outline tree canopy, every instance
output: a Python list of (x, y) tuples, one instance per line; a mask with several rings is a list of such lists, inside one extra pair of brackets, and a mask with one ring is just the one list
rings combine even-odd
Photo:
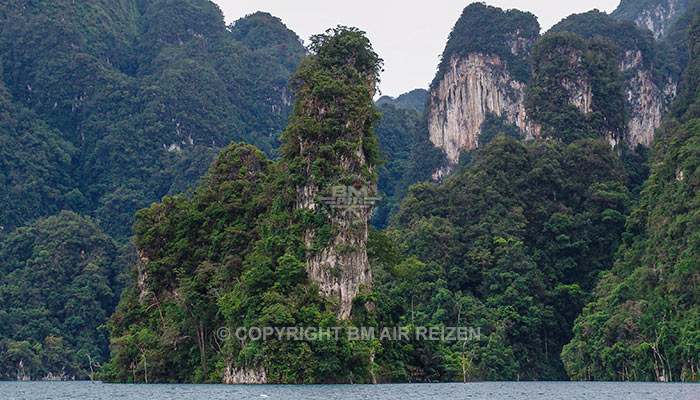
[(109, 359), (107, 331), (99, 328), (113, 311), (124, 283), (118, 278), (126, 261), (120, 257), (120, 247), (92, 220), (64, 210), (59, 215), (40, 219), (31, 225), (14, 231), (0, 243), (0, 316), (0, 379), (39, 378), (49, 376), (66, 379), (85, 379)]
[(681, 96), (675, 108), (678, 114), (661, 128), (652, 152), (651, 175), (644, 188), (639, 204), (628, 219), (622, 245), (613, 268), (603, 276), (595, 291), (595, 298), (588, 304), (574, 326), (574, 339), (563, 348), (562, 357), (571, 378), (579, 380), (623, 380), (698, 381), (700, 377), (697, 367), (699, 363), (700, 313), (698, 282), (700, 278), (698, 251), (700, 244), (697, 233), (698, 197), (698, 177), (700, 138), (700, 121), (697, 73), (697, 67), (700, 63), (700, 20), (696, 18), (688, 34), (688, 42), (691, 53), (690, 64), (684, 79), (684, 93), (694, 93), (691, 99)]

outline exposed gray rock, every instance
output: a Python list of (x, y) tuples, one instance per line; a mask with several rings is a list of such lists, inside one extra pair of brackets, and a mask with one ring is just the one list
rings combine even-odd
[[(348, 319), (352, 310), (352, 302), (362, 288), (371, 288), (372, 278), (370, 265), (366, 250), (372, 206), (371, 200), (377, 193), (376, 184), (359, 188), (340, 186), (342, 193), (338, 193), (333, 187), (326, 189), (323, 194), (328, 201), (340, 203), (331, 205), (330, 210), (327, 215), (331, 222), (335, 231), (326, 247), (312, 255), (306, 260), (308, 277), (318, 284), (321, 296), (337, 300), (339, 304), (337, 316), (342, 319)], [(319, 210), (319, 189), (311, 182), (297, 190), (298, 196), (297, 209)], [(313, 230), (307, 230), (303, 235), (305, 245), (311, 248), (317, 233)], [(344, 169), (349, 171), (354, 169), (353, 163), (358, 161), (342, 159), (339, 163)], [(358, 151), (357, 158), (360, 164), (366, 163), (362, 152)], [(360, 202), (350, 207), (342, 207), (344, 202)]]
[(268, 382), (267, 374), (264, 368), (260, 367), (256, 368), (248, 368), (245, 366), (238, 368), (234, 367), (232, 363), (228, 363), (222, 374), (222, 383), (227, 384), (267, 384)]
[(628, 50), (624, 54), (621, 61), (620, 70), (626, 78), (624, 84), (624, 91), (629, 113), (629, 117), (627, 133), (627, 140), (631, 147), (641, 144), (648, 146), (653, 142), (655, 130), (660, 126), (662, 118), (666, 111), (668, 106), (677, 94), (677, 83), (669, 79), (661, 88), (655, 83), (652, 69), (644, 66), (641, 51)]
[[(430, 92), (430, 106), (428, 123), (430, 140), (435, 146), (444, 150), (450, 163), (457, 164), (460, 150), (472, 150), (478, 147), (478, 138), (481, 126), (489, 113), (505, 117), (506, 121), (519, 127), (525, 138), (539, 137), (540, 127), (528, 120), (523, 103), (525, 84), (512, 78), (506, 66), (498, 56), (479, 53), (473, 53), (465, 57), (453, 56), (450, 60), (449, 67), (437, 86)], [(517, 50), (521, 45), (514, 46)]]
[(617, 9), (610, 15), (614, 18), (621, 20), (629, 20), (634, 21), (636, 25), (650, 30), (657, 39), (664, 37), (668, 31), (675, 18), (686, 10), (689, 4), (689, 0), (660, 0), (643, 4), (637, 0), (623, 0)]

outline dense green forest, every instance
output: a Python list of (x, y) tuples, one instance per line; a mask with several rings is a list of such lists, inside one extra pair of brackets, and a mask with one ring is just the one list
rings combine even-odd
[[(0, 55), (3, 83), (0, 87), (4, 113), (12, 115), (3, 120), (3, 140), (11, 140), (1, 150), (13, 152), (3, 159), (3, 192), (0, 216), (6, 229), (18, 227), (38, 216), (54, 214), (62, 208), (94, 216), (108, 233), (121, 241), (130, 236), (134, 212), (167, 194), (177, 194), (195, 185), (218, 151), (233, 140), (246, 140), (274, 156), (292, 104), (286, 84), (305, 51), (297, 36), (269, 14), (257, 13), (226, 27), (221, 12), (213, 3), (203, 0), (103, 1), (87, 2), (59, 1), (13, 1), (0, 4)], [(47, 137), (38, 144), (36, 155), (29, 144), (40, 137)], [(22, 165), (35, 157), (38, 162), (28, 170)]]
[[(474, 166), (457, 172), (438, 187), (429, 183), (413, 186), (387, 232), (399, 242), (405, 253), (417, 257), (411, 261), (421, 263), (418, 277), (412, 277), (418, 286), (406, 295), (417, 296), (415, 314), (424, 323), (456, 325), (460, 318), (483, 327), (484, 342), (470, 343), (466, 346), (469, 362), (467, 379), (509, 380), (522, 379), (562, 379), (566, 376), (559, 361), (559, 350), (569, 340), (572, 323), (596, 282), (597, 274), (610, 264), (620, 239), (629, 205), (629, 194), (625, 186), (626, 177), (619, 160), (604, 141), (589, 139), (575, 142), (568, 146), (555, 141), (541, 140), (524, 143), (505, 137), (496, 139), (479, 152)], [(461, 358), (461, 343), (457, 348), (444, 351), (448, 357)], [(398, 283), (386, 282), (391, 287)]]
[[(297, 36), (272, 15), (256, 12), (226, 27), (221, 12), (212, 2), (200, 0), (106, 1), (19, 1), (0, 3), (0, 241), (9, 253), (21, 232), (47, 228), (41, 217), (58, 215), (61, 210), (70, 210), (86, 217), (77, 217), (57, 236), (38, 235), (27, 245), (47, 260), (32, 264), (32, 250), (14, 255), (18, 262), (5, 257), (0, 265), (4, 274), (0, 289), (5, 296), (0, 310), (13, 318), (3, 322), (1, 360), (14, 364), (24, 356), (28, 376), (60, 375), (86, 377), (86, 353), (98, 364), (108, 361), (106, 331), (94, 330), (112, 313), (122, 287), (111, 280), (110, 275), (91, 271), (106, 278), (111, 300), (87, 291), (74, 308), (64, 311), (60, 302), (74, 295), (69, 278), (86, 266), (64, 254), (50, 255), (62, 240), (67, 244), (84, 239), (86, 248), (98, 234), (80, 233), (102, 230), (119, 243), (116, 257), (132, 258), (133, 249), (127, 246), (136, 211), (169, 194), (181, 193), (196, 185), (220, 149), (233, 140), (250, 142), (274, 156), (293, 104), (287, 82), (306, 51)], [(43, 289), (39, 280), (18, 281), (34, 267), (37, 279), (49, 265), (69, 280), (55, 282), (56, 298), (44, 306), (8, 297), (19, 290), (35, 292)], [(101, 304), (90, 315), (81, 315), (89, 297)], [(119, 269), (106, 261), (95, 268), (125, 272), (125, 263)], [(16, 368), (3, 364), (2, 377), (16, 376)], [(56, 354), (52, 357), (46, 340), (56, 339)], [(31, 314), (47, 319), (32, 322)], [(70, 310), (77, 312), (69, 322)]]
[[(339, 326), (349, 322), (336, 319), (333, 303), (322, 301), (315, 286), (309, 280), (303, 260), (327, 245), (336, 227), (323, 211), (297, 209), (297, 186), (345, 180), (376, 182), (377, 176), (371, 168), (355, 171), (338, 162), (359, 155), (371, 166), (379, 157), (373, 126), (379, 116), (372, 102), (373, 87), (380, 61), (361, 32), (343, 27), (312, 37), (311, 56), (305, 58), (292, 81), (297, 100), (291, 120), (283, 136), (282, 159), (277, 163), (271, 163), (263, 153), (249, 145), (233, 144), (224, 150), (192, 196), (165, 197), (163, 202), (138, 213), (134, 231), (141, 261), (132, 271), (132, 280), (108, 325), (112, 338), (112, 360), (103, 373), (104, 380), (151, 382), (223, 381), (232, 370), (263, 371), (269, 382), (291, 383), (370, 382), (369, 357), (372, 345), (328, 340), (307, 342), (218, 340), (214, 331), (219, 327)], [(318, 232), (312, 243), (304, 243), (303, 234), (308, 228)], [(353, 321), (364, 322), (369, 314), (355, 307)]]
[(387, 102), (378, 103), (378, 110), (382, 115), (382, 120), (376, 131), (381, 151), (381, 156), (384, 162), (379, 168), (379, 175), (378, 188), (383, 197), (381, 202), (374, 212), (372, 222), (374, 227), (378, 229), (386, 228), (391, 214), (395, 212), (399, 201), (403, 198), (409, 186), (419, 180), (424, 180), (430, 178), (427, 176), (413, 180), (405, 176), (407, 172), (417, 169), (411, 163), (411, 159), (414, 155), (417, 146), (430, 147), (427, 143), (420, 141), (420, 123), (422, 116), (412, 108), (402, 108)]
[(95, 221), (63, 210), (59, 215), (40, 219), (29, 226), (17, 229), (0, 243), (0, 333), (0, 379), (42, 378), (48, 376), (59, 378), (86, 377), (109, 359), (107, 331), (99, 328), (115, 308), (124, 283), (120, 276), (129, 261), (121, 257), (119, 245), (101, 230)]
[(690, 64), (683, 81), (684, 89), (675, 106), (673, 114), (658, 133), (651, 160), (651, 175), (643, 190), (640, 202), (631, 215), (613, 268), (605, 273), (596, 288), (594, 300), (586, 305), (583, 314), (575, 321), (574, 340), (563, 349), (562, 357), (571, 378), (583, 380), (620, 380), (697, 381), (700, 377), (700, 304), (700, 268), (698, 227), (700, 148), (700, 84), (698, 80), (700, 64), (700, 18), (696, 17), (687, 37), (691, 52)]
[[(679, 1), (680, 12), (665, 21), (661, 40), (632, 21), (667, 0), (625, 1), (610, 15), (596, 11), (568, 16), (542, 36), (535, 15), (476, 3), (466, 7), (449, 37), (430, 88), (442, 79), (452, 58), (478, 52), (497, 55), (524, 91), (524, 110), (542, 129), (537, 139), (525, 140), (518, 126), (487, 112), (475, 150), (463, 153), (455, 170), (438, 183), (431, 176), (446, 165), (446, 155), (429, 140), (430, 94), (424, 88), (374, 101), (383, 63), (362, 30), (340, 26), (311, 38), (308, 47), (276, 17), (259, 11), (226, 25), (219, 7), (207, 0), (156, 0), (76, 1), (18, 0), (0, 4), (0, 379), (100, 379), (112, 382), (348, 383), (504, 380), (611, 380), (700, 381), (700, 257), (698, 197), (700, 145), (700, 0)], [(624, 90), (631, 73), (619, 67), (629, 52), (639, 51), (656, 84), (679, 81), (678, 92), (652, 147), (629, 148), (624, 140), (631, 111)], [(266, 327), (369, 328), (472, 327), (481, 332), (474, 340), (333, 340), (238, 340), (219, 329)], [(339, 186), (381, 200), (353, 216), (328, 202)], [(343, 288), (369, 276), (348, 305), (317, 273)], [(328, 262), (331, 251), (346, 264)]]
[[(655, 82), (660, 85), (672, 78), (676, 82), (680, 76), (681, 68), (685, 68), (685, 64), (681, 60), (681, 55), (687, 51), (684, 36), (673, 41), (661, 40), (656, 41), (650, 31), (639, 27), (630, 21), (618, 21), (606, 14), (595, 10), (585, 13), (572, 15), (564, 19), (552, 27), (549, 32), (570, 32), (589, 40), (599, 37), (613, 42), (618, 48), (620, 53), (618, 57), (621, 59), (627, 51), (640, 51), (643, 63), (647, 66), (651, 65), (653, 69)], [(689, 25), (681, 23), (677, 25), (685, 34)]]
[[(598, 137), (602, 134), (617, 143), (623, 139), (626, 129), (624, 99), (618, 66), (620, 62), (619, 51), (613, 43), (598, 38), (588, 41), (577, 35), (565, 33), (548, 33), (539, 40), (532, 50), (532, 78), (527, 87), (525, 106), (531, 118), (542, 125), (542, 136), (556, 138), (566, 143), (585, 138)], [(590, 87), (590, 106), (586, 105), (586, 99), (572, 99), (572, 94), (584, 92)]]

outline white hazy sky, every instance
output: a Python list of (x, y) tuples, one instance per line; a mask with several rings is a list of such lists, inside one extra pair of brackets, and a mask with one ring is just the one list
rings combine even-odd
[[(308, 38), (329, 28), (341, 25), (357, 27), (366, 32), (375, 50), (384, 60), (384, 71), (381, 76), (380, 91), (394, 97), (416, 88), (427, 88), (435, 73), (439, 59), (450, 31), (466, 6), (472, 2), (468, 0), (436, 0), (432, 1), (398, 0), (356, 0), (344, 1), (320, 0), (213, 0), (223, 11), (226, 21), (230, 23), (245, 15), (260, 11), (266, 11), (279, 18), (308, 44)], [(595, 9), (611, 13), (621, 0), (486, 0), (485, 3), (505, 9), (515, 8), (535, 14), (544, 31), (568, 15)]]

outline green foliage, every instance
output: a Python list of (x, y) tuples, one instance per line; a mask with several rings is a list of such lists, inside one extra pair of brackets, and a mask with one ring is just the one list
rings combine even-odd
[[(33, 112), (15, 101), (0, 81), (0, 189), (0, 230), (8, 232), (37, 217), (48, 214), (56, 214), (63, 208), (79, 209), (85, 206), (86, 200), (79, 191), (75, 190), (70, 172), (78, 155), (76, 149), (68, 142), (61, 138), (59, 132), (50, 128)], [(3, 74), (0, 67), (0, 79)]]
[[(189, 195), (165, 197), (163, 201), (137, 213), (134, 231), (141, 261), (132, 269), (132, 280), (108, 326), (111, 334), (112, 358), (101, 374), (104, 380), (134, 382), (220, 382), (233, 371), (265, 371), (270, 383), (370, 382), (369, 356), (373, 345), (331, 340), (309, 341), (279, 340), (256, 341), (218, 338), (217, 328), (260, 327), (330, 327), (367, 322), (366, 309), (356, 305), (352, 321), (338, 321), (334, 302), (321, 300), (317, 286), (308, 281), (305, 259), (316, 250), (317, 243), (305, 244), (301, 234), (313, 228), (320, 240), (330, 235), (326, 216), (318, 211), (297, 209), (297, 188), (301, 181), (321, 183), (352, 178), (375, 182), (372, 172), (341, 169), (341, 160), (362, 156), (369, 164), (379, 158), (372, 127), (378, 116), (372, 101), (372, 91), (380, 62), (362, 31), (340, 27), (312, 39), (311, 54), (303, 60), (294, 79), (297, 101), (290, 123), (283, 137), (282, 159), (275, 164), (252, 145), (231, 144), (219, 156), (198, 188)], [(302, 153), (298, 143), (310, 144)]]
[[(251, 142), (274, 157), (280, 136), (291, 110), (287, 83), (305, 51), (296, 35), (269, 14), (257, 13), (240, 20), (232, 27), (225, 26), (220, 9), (210, 1), (161, 0), (145, 2), (132, 0), (81, 2), (61, 1), (19, 1), (0, 5), (3, 21), (0, 33), (0, 57), (4, 71), (0, 87), (4, 115), (11, 112), (13, 117), (3, 118), (2, 137), (19, 138), (33, 130), (35, 137), (48, 137), (43, 146), (52, 146), (56, 153), (39, 158), (26, 177), (14, 171), (19, 161), (12, 161), (3, 174), (13, 175), (0, 185), (18, 196), (29, 185), (38, 185), (36, 190), (14, 204), (2, 195), (2, 208), (20, 211), (3, 224), (12, 229), (42, 215), (54, 214), (61, 209), (69, 209), (96, 217), (107, 232), (123, 242), (130, 235), (134, 212), (169, 194), (174, 194), (193, 187), (221, 148), (233, 140)], [(32, 142), (28, 139), (19, 144), (18, 159), (33, 159), (25, 148)], [(33, 199), (38, 193), (47, 193), (42, 205)], [(36, 171), (45, 168), (41, 164), (51, 164), (52, 173)]]
[(640, 144), (633, 149), (625, 144), (617, 148), (619, 154), (629, 178), (627, 186), (632, 195), (632, 198), (636, 200), (638, 199), (645, 183), (649, 176), (649, 167), (650, 149)]
[[(252, 243), (261, 234), (256, 228), (256, 220), (270, 204), (265, 197), (265, 184), (272, 167), (271, 163), (263, 153), (251, 146), (234, 144), (223, 150), (201, 184), (190, 197), (183, 195), (164, 198), (162, 203), (140, 211), (134, 229), (140, 261), (132, 270), (131, 284), (124, 293), (118, 309), (108, 324), (112, 338), (112, 358), (102, 377), (109, 380), (134, 380), (132, 363), (142, 371), (148, 370), (149, 382), (206, 380), (210, 369), (219, 359), (212, 349), (214, 330), (224, 325), (217, 306), (217, 300), (232, 287), (244, 269), (244, 259), (251, 250)], [(194, 375), (198, 369), (201, 375)]]
[[(571, 15), (553, 26), (549, 32), (568, 32), (576, 34), (585, 39), (590, 40), (599, 37), (606, 39), (614, 43), (620, 50), (620, 60), (626, 51), (641, 52), (641, 67), (651, 69), (654, 73), (654, 81), (659, 87), (663, 87), (670, 79), (677, 81), (680, 76), (681, 68), (674, 62), (677, 56), (668, 42), (656, 41), (650, 31), (637, 27), (632, 21), (616, 21), (613, 17), (596, 10), (585, 13)], [(636, 73), (637, 69), (631, 69), (624, 74), (632, 75)]]
[(662, 40), (667, 48), (675, 50), (675, 54), (676, 64), (680, 67), (680, 71), (684, 71), (687, 67), (689, 59), (689, 53), (688, 44), (686, 39), (687, 33), (694, 19), (700, 12), (700, 0), (691, 0), (686, 11), (679, 15), (670, 26), (668, 32)]
[(531, 72), (527, 60), (528, 50), (512, 52), (511, 46), (519, 46), (518, 38), (533, 43), (539, 38), (540, 27), (536, 18), (533, 14), (513, 9), (506, 11), (481, 3), (473, 3), (465, 8), (450, 34), (438, 68), (438, 71), (431, 85), (433, 89), (444, 75), (453, 56), (465, 56), (471, 53), (481, 53), (499, 56), (503, 62), (507, 64), (513, 78), (525, 83), (529, 78)]
[(478, 139), (479, 143), (478, 148), (485, 148), (491, 141), (500, 136), (511, 137), (517, 139), (520, 137), (520, 131), (515, 125), (507, 123), (504, 117), (498, 117), (492, 113), (488, 113), (480, 128), (480, 134)]
[(470, 168), (478, 157), (479, 148), (484, 148), (493, 140), (498, 137), (510, 137), (516, 139), (520, 139), (521, 131), (516, 125), (507, 123), (505, 117), (501, 117), (489, 112), (486, 117), (480, 128), (480, 133), (478, 139), (478, 148), (468, 152), (462, 151), (459, 158), (459, 168)]
[[(353, 28), (338, 27), (311, 38), (310, 50), (312, 55), (303, 60), (292, 82), (297, 100), (288, 126), (282, 137), (283, 145), (281, 150), (282, 158), (289, 166), (290, 172), (299, 186), (311, 181), (322, 189), (331, 183), (370, 185), (376, 183), (376, 172), (359, 168), (363, 165), (375, 166), (379, 161), (379, 152), (373, 128), (380, 118), (372, 99), (382, 61), (373, 50), (363, 32)], [(354, 170), (347, 170), (345, 164), (355, 165)], [(337, 163), (341, 160), (348, 160), (343, 163)]]
[(694, 93), (692, 103), (688, 106), (688, 98), (680, 97), (674, 108), (684, 113), (679, 118), (667, 121), (659, 131), (652, 155), (651, 174), (644, 188), (639, 204), (628, 220), (624, 240), (613, 269), (604, 275), (595, 292), (595, 299), (585, 307), (583, 314), (576, 320), (573, 340), (563, 348), (562, 357), (570, 377), (577, 380), (619, 380), (700, 381), (698, 337), (700, 330), (700, 313), (698, 281), (700, 277), (698, 219), (700, 203), (698, 173), (700, 166), (700, 115), (697, 111), (700, 100), (698, 96), (697, 67), (700, 63), (700, 19), (696, 18), (689, 32), (690, 63), (683, 84), (682, 93)]
[(118, 278), (124, 261), (119, 258), (120, 252), (116, 243), (104, 233), (93, 220), (64, 211), (57, 216), (40, 219), (29, 226), (17, 229), (0, 242), (0, 304), (0, 379), (17, 379), (18, 374), (40, 379), (49, 375), (66, 379), (87, 379), (92, 367), (96, 369), (108, 359), (108, 334), (99, 327), (114, 310), (122, 285)]
[[(274, 66), (264, 61), (265, 57), (275, 58), (279, 63), (279, 67), (294, 71), (303, 55), (299, 47), (301, 41), (295, 33), (285, 27), (280, 19), (264, 12), (258, 12), (240, 19), (233, 23), (231, 32), (235, 40), (244, 44), (256, 53), (257, 61)], [(277, 76), (285, 76), (287, 72), (281, 71), (275, 71)], [(280, 83), (286, 88), (286, 81)]]
[(698, 87), (700, 87), (700, 63), (696, 62), (700, 54), (700, 18), (697, 13), (694, 16), (693, 22), (686, 32), (687, 37), (686, 40), (691, 60), (684, 74), (677, 99), (671, 107), (671, 114), (676, 118), (682, 121), (700, 117), (700, 106), (698, 100)]
[(375, 229), (385, 229), (411, 185), (420, 182), (431, 180), (431, 174), (447, 162), (443, 151), (435, 147), (429, 140), (426, 114), (419, 115), (410, 109), (405, 109), (385, 102), (379, 105), (378, 109), (382, 116), (382, 120), (376, 129), (383, 164), (379, 166), (378, 192), (383, 196), (381, 202), (374, 212), (371, 223)]
[(424, 89), (414, 89), (395, 98), (384, 95), (375, 102), (379, 106), (386, 104), (394, 105), (397, 108), (410, 110), (414, 110), (420, 115), (424, 113), (428, 92)]
[[(629, 199), (621, 163), (605, 141), (583, 140), (567, 146), (555, 141), (539, 140), (523, 143), (508, 137), (498, 137), (478, 152), (473, 167), (459, 170), (439, 186), (428, 183), (413, 186), (387, 231), (406, 253), (416, 257), (377, 275), (381, 283), (378, 292), (389, 298), (397, 297), (401, 302), (387, 300), (387, 305), (398, 309), (398, 318), (402, 323), (481, 327), (481, 340), (435, 348), (443, 358), (457, 364), (438, 371), (430, 379), (462, 379), (462, 365), (468, 365), (466, 379), (562, 379), (566, 375), (558, 357), (561, 347), (570, 340), (572, 323), (597, 282), (598, 273), (607, 269), (612, 262), (624, 225)], [(411, 273), (400, 273), (409, 261), (415, 264)]]
[(626, 130), (625, 104), (619, 73), (619, 49), (611, 42), (598, 38), (587, 41), (576, 35), (565, 32), (563, 33), (548, 33), (539, 40), (532, 51), (532, 66), (533, 76), (526, 90), (525, 106), (529, 116), (535, 121), (541, 123), (543, 136), (556, 138), (568, 143), (579, 139), (606, 136), (621, 140)]
[(386, 228), (390, 216), (395, 210), (398, 203), (405, 193), (411, 182), (407, 185), (404, 176), (411, 167), (409, 164), (414, 147), (417, 142), (417, 129), (419, 122), (419, 116), (411, 109), (405, 109), (399, 108), (390, 103), (379, 104), (378, 110), (382, 115), (382, 121), (375, 130), (381, 150), (381, 156), (384, 162), (379, 168), (378, 175), (378, 191), (383, 196), (381, 205), (375, 209), (371, 225), (378, 229)]
[[(596, 11), (567, 18), (530, 48), (540, 35), (535, 16), (474, 3), (465, 8), (448, 41), (433, 86), (442, 78), (452, 58), (476, 52), (499, 56), (515, 79), (527, 84), (527, 114), (542, 125), (545, 139), (518, 143), (519, 129), (490, 114), (481, 127), (479, 149), (460, 159), (461, 167), (441, 185), (425, 183), (446, 161), (428, 139), (424, 89), (372, 103), (382, 63), (362, 31), (342, 26), (312, 38), (307, 57), (298, 37), (268, 13), (254, 13), (226, 27), (219, 7), (206, 0), (99, 0), (90, 2), (22, 0), (0, 4), (0, 260), (0, 378), (57, 376), (83, 378), (108, 361), (106, 331), (111, 335), (111, 357), (99, 374), (103, 380), (125, 382), (218, 382), (236, 371), (265, 371), (271, 383), (420, 382), (463, 380), (572, 379), (699, 380), (698, 219), (700, 28), (696, 1), (678, 18), (665, 43), (654, 42), (649, 33)], [(376, 186), (385, 198), (371, 224), (386, 232), (370, 231), (367, 251), (375, 279), (373, 289), (356, 296), (350, 320), (337, 320), (337, 304), (320, 296), (318, 287), (308, 279), (305, 261), (339, 233), (325, 213), (298, 207), (300, 187), (316, 188), (320, 194), (334, 184)], [(676, 102), (654, 148), (650, 180), (647, 149), (618, 146), (616, 155), (601, 137), (622, 139), (626, 124), (619, 63), (626, 50), (640, 51), (658, 83), (674, 77), (688, 64)], [(481, 328), (481, 338), (467, 342), (244, 341), (217, 337), (218, 327), (469, 326)], [(132, 227), (139, 260), (130, 260), (129, 282), (116, 306), (125, 251), (107, 233), (125, 243)], [(654, 2), (623, 2), (614, 16), (623, 19)], [(590, 87), (590, 112), (581, 112), (571, 98)], [(276, 163), (278, 137), (291, 113)], [(642, 197), (629, 217), (630, 205), (640, 192)], [(336, 251), (356, 251), (357, 247), (340, 244)], [(689, 61), (682, 56), (687, 30)], [(339, 278), (343, 270), (338, 265), (329, 272)], [(99, 327), (116, 307), (104, 330)], [(198, 187), (190, 189), (208, 167)]]

